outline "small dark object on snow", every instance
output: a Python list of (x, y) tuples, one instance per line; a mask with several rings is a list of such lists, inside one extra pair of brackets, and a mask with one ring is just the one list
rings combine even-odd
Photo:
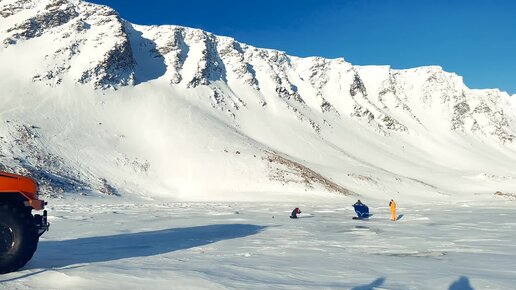
[(295, 208), (292, 212), (290, 216), (290, 218), (295, 219), (297, 219), (297, 214), (301, 214), (301, 212), (299, 208)]

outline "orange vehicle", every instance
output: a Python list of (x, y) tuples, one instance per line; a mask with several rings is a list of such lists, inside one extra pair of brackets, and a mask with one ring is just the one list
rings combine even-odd
[(32, 210), (43, 210), (47, 203), (38, 198), (38, 187), (36, 182), (31, 178), (13, 174), (6, 173), (0, 171), (0, 274), (12, 272), (24, 266), (32, 257), (36, 249), (40, 236), (49, 229), (49, 224), (47, 221), (47, 212), (45, 209), (42, 214), (32, 214)]

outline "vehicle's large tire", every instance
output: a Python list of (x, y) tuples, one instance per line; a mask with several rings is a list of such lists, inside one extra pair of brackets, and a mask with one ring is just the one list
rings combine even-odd
[(0, 204), (0, 274), (12, 272), (17, 270), (25, 265), (32, 257), (37, 247), (37, 244), (39, 239), (32, 214), (28, 212), (6, 204)]

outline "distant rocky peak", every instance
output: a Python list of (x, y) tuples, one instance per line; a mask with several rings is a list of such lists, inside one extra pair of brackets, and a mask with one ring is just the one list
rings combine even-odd
[(121, 87), (129, 87), (153, 81), (167, 89), (183, 89), (204, 94), (207, 103), (238, 123), (238, 114), (245, 114), (250, 104), (256, 103), (263, 110), (280, 107), (318, 134), (333, 127), (329, 119), (341, 120), (350, 119), (382, 135), (432, 131), (434, 122), (427, 112), (433, 112), (433, 117), (449, 123), (449, 134), (468, 134), (495, 139), (505, 143), (514, 141), (516, 101), (509, 101), (509, 96), (497, 90), (471, 90), (465, 86), (462, 77), (445, 71), (440, 66), (429, 66), (400, 70), (396, 70), (386, 66), (354, 66), (343, 59), (327, 59), (319, 57), (302, 58), (290, 56), (281, 51), (253, 47), (229, 37), (223, 37), (198, 29), (171, 25), (159, 26), (142, 26), (132, 24), (122, 19), (118, 13), (109, 7), (81, 1), (53, 0), (1, 0), (0, 5), (0, 50), (16, 50), (19, 46), (36, 44), (41, 48), (30, 52), (35, 65), (25, 74), (34, 82), (52, 86), (61, 86), (65, 81), (99, 90), (115, 90)]
[[(18, 40), (26, 40), (41, 36), (48, 31), (61, 26), (67, 23), (72, 19), (79, 15), (74, 5), (65, 0), (47, 0), (43, 10), (35, 9), (35, 15), (24, 20), (5, 30), (9, 36), (3, 40), (4, 46), (15, 44)], [(11, 15), (21, 12), (22, 9), (27, 9), (36, 8), (32, 5), (22, 5), (19, 0), (14, 7), (10, 8), (12, 13)], [(5, 10), (6, 6), (3, 7)]]

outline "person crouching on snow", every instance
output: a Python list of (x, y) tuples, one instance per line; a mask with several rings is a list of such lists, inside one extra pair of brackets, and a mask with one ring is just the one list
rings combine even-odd
[(368, 218), (369, 216), (369, 208), (359, 200), (353, 205), (353, 206), (358, 218)]
[(301, 214), (301, 212), (299, 208), (295, 208), (292, 212), (290, 216), (290, 218), (295, 219), (297, 218), (297, 214)]

